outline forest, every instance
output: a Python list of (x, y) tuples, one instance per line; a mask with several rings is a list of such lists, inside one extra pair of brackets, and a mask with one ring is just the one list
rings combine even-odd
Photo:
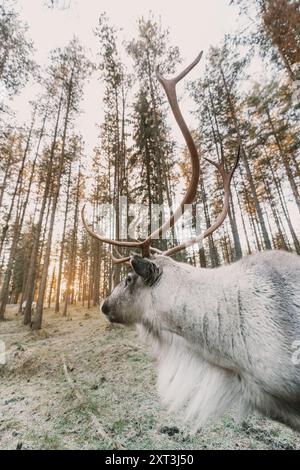
[[(41, 328), (44, 307), (55, 303), (55, 311), (67, 316), (68, 304), (96, 305), (120, 279), (120, 270), (112, 270), (108, 250), (101, 243), (91, 239), (82, 228), (80, 210), (83, 201), (89, 201), (92, 207), (92, 222), (101, 227), (101, 206), (112, 203), (116, 207), (114, 218), (105, 232), (111, 237), (120, 238), (117, 200), (123, 195), (133, 202), (147, 205), (150, 220), (152, 204), (172, 206), (183, 182), (189, 179), (189, 163), (185, 150), (177, 147), (168, 125), (168, 108), (163, 92), (154, 74), (157, 64), (165, 74), (171, 74), (181, 61), (179, 48), (169, 42), (168, 29), (153, 16), (138, 19), (138, 36), (123, 44), (124, 52), (117, 49), (117, 29), (103, 13), (99, 18), (95, 33), (99, 41), (99, 63), (93, 64), (86, 58), (84, 48), (75, 38), (64, 48), (52, 51), (48, 67), (43, 71), (32, 60), (32, 43), (18, 15), (5, 2), (1, 7), (1, 84), (8, 98), (22, 92), (22, 87), (31, 74), (40, 82), (42, 91), (35, 101), (30, 103), (31, 121), (20, 128), (15, 128), (8, 99), (1, 102), (1, 165), (0, 208), (1, 212), (0, 319), (4, 320), (6, 304), (27, 302), (23, 321), (36, 329)], [(300, 253), (299, 230), (300, 193), (299, 186), (299, 110), (297, 82), (297, 68), (300, 56), (299, 33), (300, 16), (296, 2), (281, 1), (253, 2), (257, 29), (243, 37), (226, 37), (223, 44), (211, 47), (207, 54), (205, 74), (200, 79), (188, 84), (188, 91), (193, 99), (197, 126), (193, 131), (203, 156), (233, 158), (240, 142), (242, 146), (242, 163), (233, 181), (229, 219), (218, 234), (210, 237), (205, 245), (186, 254), (191, 263), (205, 267), (229, 263), (257, 250), (279, 248)], [(104, 112), (103, 122), (99, 122), (99, 144), (92, 155), (84, 155), (84, 144), (79, 130), (73, 125), (79, 112), (83, 85), (96, 68), (100, 70), (105, 93), (101, 104)], [(214, 173), (201, 161), (203, 174), (197, 197), (203, 211), (203, 226), (209, 225), (220, 209), (220, 183)], [(243, 86), (248, 79), (249, 64), (256, 52), (273, 65), (269, 81)], [(131, 58), (135, 71), (129, 75), (122, 60), (124, 53)], [(249, 7), (247, 2), (239, 2), (242, 16)], [(35, 300), (37, 306), (35, 316), (31, 316), (31, 304)], [(177, 234), (173, 233), (168, 241), (171, 245)]]
[[(108, 237), (119, 240), (124, 238), (121, 220), (125, 217), (127, 226), (136, 219), (134, 239), (146, 238), (157, 207), (164, 207), (158, 218), (168, 217), (186, 190), (191, 172), (187, 148), (175, 132), (168, 102), (156, 75), (157, 66), (164, 76), (171, 76), (184, 67), (188, 60), (171, 38), (169, 27), (153, 10), (136, 19), (132, 37), (123, 38), (121, 17), (119, 24), (114, 24), (107, 13), (100, 12), (91, 28), (98, 45), (97, 60), (92, 60), (83, 43), (75, 36), (65, 45), (50, 52), (47, 65), (36, 63), (34, 52), (37, 47), (13, 0), (1, 0), (0, 8), (0, 330), (13, 313), (25, 333), (47, 329), (47, 315), (54, 315), (58, 322), (72, 317), (72, 312), (94, 312), (127, 272), (127, 266), (112, 266), (111, 248), (90, 236), (83, 227), (81, 209), (86, 203), (86, 217), (91, 227)], [(229, 6), (238, 10), (242, 28), (225, 35), (221, 43), (212, 44), (204, 53), (202, 67), (180, 85), (179, 101), (184, 103), (184, 113), (200, 154), (201, 176), (190, 224), (176, 225), (164, 240), (155, 240), (155, 247), (166, 249), (194, 234), (198, 209), (202, 229), (208, 228), (222, 210), (223, 188), (220, 176), (205, 158), (217, 161), (223, 159), (231, 166), (240, 147), (240, 163), (232, 179), (229, 212), (223, 226), (201, 244), (193, 246), (173, 258), (199, 267), (215, 268), (259, 251), (278, 249), (300, 254), (300, 102), (300, 3), (292, 0), (228, 0)], [(100, 89), (94, 92), (100, 115), (97, 123), (98, 141), (94, 149), (89, 152), (77, 122), (81, 114), (85, 86), (96, 74)], [(21, 94), (29, 80), (40, 92), (27, 104), (28, 121), (20, 123), (11, 104)], [(46, 11), (72, 7), (72, 2), (44, 1)], [(127, 198), (126, 210), (120, 215), (121, 198)], [(260, 78), (253, 72), (258, 66), (262, 72)], [(120, 249), (122, 256), (128, 255), (128, 250)]]

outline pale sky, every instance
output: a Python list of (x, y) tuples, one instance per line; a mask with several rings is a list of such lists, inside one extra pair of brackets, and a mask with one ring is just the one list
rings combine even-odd
[[(151, 9), (156, 18), (160, 16), (165, 27), (169, 27), (172, 44), (178, 46), (182, 54), (184, 63), (188, 63), (194, 59), (200, 50), (204, 50), (204, 57), (199, 66), (188, 75), (190, 80), (203, 76), (205, 54), (211, 45), (215, 45), (221, 41), (226, 33), (230, 33), (237, 29), (239, 19), (237, 9), (229, 5), (229, 0), (187, 0), (183, 2), (178, 2), (167, 0), (128, 0), (124, 1), (116, 0), (60, 0), (66, 3), (70, 2), (70, 8), (65, 10), (47, 8), (44, 0), (17, 0), (16, 5), (23, 19), (29, 26), (28, 36), (32, 37), (36, 49), (35, 58), (40, 65), (47, 64), (50, 50), (56, 47), (64, 47), (75, 34), (87, 50), (90, 58), (96, 62), (99, 43), (93, 32), (96, 26), (98, 17), (102, 12), (106, 12), (110, 18), (113, 25), (123, 30), (123, 36), (120, 40), (134, 38), (137, 34), (136, 19), (142, 15), (147, 16)], [(95, 124), (101, 121), (103, 116), (101, 103), (103, 90), (97, 78), (97, 74), (94, 74), (84, 89), (84, 96), (81, 106), (83, 113), (77, 121), (78, 127), (84, 138), (86, 145), (86, 152), (90, 154), (97, 143), (98, 131)], [(29, 119), (28, 101), (36, 96), (37, 90), (30, 82), (12, 104), (20, 124), (25, 120)], [(182, 105), (186, 115), (192, 104), (187, 96)], [(171, 122), (176, 137), (180, 137), (176, 126)], [(129, 60), (124, 53), (124, 62)]]
[[(20, 12), (22, 20), (26, 22), (29, 27), (28, 36), (32, 38), (36, 50), (35, 59), (39, 65), (47, 65), (50, 51), (57, 47), (65, 47), (75, 34), (85, 48), (90, 59), (97, 64), (97, 54), (99, 50), (99, 43), (93, 32), (101, 13), (106, 12), (115, 28), (123, 28), (119, 43), (137, 36), (136, 19), (143, 15), (147, 17), (150, 9), (156, 18), (161, 17), (163, 26), (169, 28), (171, 43), (179, 47), (183, 60), (183, 66), (190, 63), (202, 49), (205, 53), (200, 63), (189, 75), (188, 80), (193, 80), (199, 77), (203, 77), (206, 53), (211, 45), (218, 45), (223, 39), (225, 34), (233, 33), (242, 28), (242, 21), (238, 14), (237, 8), (230, 5), (230, 0), (187, 0), (183, 1), (159, 0), (127, 0), (123, 1), (117, 0), (60, 0), (60, 2), (70, 3), (70, 8), (65, 10), (49, 9), (45, 4), (47, 0), (16, 0), (16, 7)], [(82, 113), (76, 122), (77, 128), (83, 136), (85, 143), (85, 154), (90, 156), (98, 142), (99, 131), (96, 126), (103, 120), (102, 102), (103, 90), (96, 72), (84, 88), (84, 95), (81, 105)], [(11, 105), (17, 114), (17, 121), (21, 125), (30, 119), (28, 101), (36, 97), (38, 90), (30, 81)], [(251, 68), (251, 80), (263, 80), (265, 76), (272, 74), (271, 65), (265, 64), (263, 68), (257, 60)], [(183, 93), (184, 87), (181, 83), (179, 93), (184, 96), (181, 105), (184, 114), (189, 125), (193, 127), (193, 118), (189, 113), (193, 108), (193, 103), (187, 93)], [(182, 146), (183, 140), (170, 112), (170, 123), (174, 137)], [(290, 206), (291, 214), (296, 226), (300, 229), (299, 222), (293, 202)], [(130, 68), (132, 64), (121, 46), (120, 51), (123, 61)]]

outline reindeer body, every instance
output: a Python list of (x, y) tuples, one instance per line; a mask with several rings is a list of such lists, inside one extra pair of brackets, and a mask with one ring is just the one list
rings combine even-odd
[(82, 219), (87, 232), (96, 239), (114, 246), (141, 250), (141, 256), (112, 257), (113, 264), (130, 263), (134, 272), (118, 285), (102, 305), (102, 311), (110, 321), (125, 324), (137, 324), (148, 333), (158, 357), (159, 367), (158, 388), (165, 402), (173, 409), (183, 409), (187, 419), (195, 422), (196, 427), (200, 427), (211, 418), (219, 416), (234, 403), (239, 403), (242, 414), (252, 409), (300, 431), (300, 366), (293, 362), (293, 345), (300, 340), (300, 257), (285, 252), (273, 251), (249, 256), (231, 265), (210, 270), (197, 268), (174, 261), (168, 257), (206, 238), (222, 225), (229, 210), (230, 198), (230, 184), (243, 148), (239, 137), (239, 149), (232, 169), (228, 172), (223, 155), (218, 163), (205, 157), (208, 162), (216, 167), (222, 180), (224, 191), (223, 207), (215, 221), (200, 234), (158, 254), (159, 250), (151, 246), (153, 240), (166, 235), (182, 215), (186, 206), (195, 200), (200, 173), (199, 158), (197, 147), (181, 113), (176, 94), (176, 85), (201, 60), (201, 52), (193, 63), (172, 79), (165, 79), (158, 73), (157, 77), (165, 91), (175, 119), (187, 144), (191, 159), (191, 179), (185, 195), (178, 208), (172, 212), (169, 219), (142, 241), (136, 240), (125, 241), (110, 239), (96, 233), (87, 225), (82, 208)]
[(134, 272), (117, 286), (102, 306), (102, 310), (110, 321), (125, 324), (138, 324), (149, 337), (158, 358), (158, 391), (171, 410), (183, 410), (186, 419), (194, 422), (197, 428), (203, 426), (209, 419), (221, 416), (232, 404), (239, 404), (241, 416), (253, 409), (266, 416), (300, 430), (300, 365), (293, 363), (293, 343), (300, 340), (300, 258), (296, 255), (277, 250), (248, 256), (233, 264), (214, 269), (199, 269), (160, 255), (148, 260), (135, 255), (131, 262)]
[[(284, 252), (265, 252), (247, 257), (231, 265), (211, 270), (196, 268), (158, 256), (155, 261), (167, 275), (163, 277), (152, 293), (148, 311), (144, 312), (141, 323), (153, 341), (159, 362), (158, 389), (164, 400), (172, 410), (184, 408), (186, 418), (195, 421), (196, 426), (202, 426), (210, 418), (219, 416), (234, 403), (239, 403), (242, 415), (252, 409), (300, 430), (300, 365), (292, 364), (293, 342), (300, 339), (300, 257)], [(164, 286), (164, 277), (169, 284)]]

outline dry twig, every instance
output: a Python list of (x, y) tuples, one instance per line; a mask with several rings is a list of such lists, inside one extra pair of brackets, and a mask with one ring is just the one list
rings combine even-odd
[[(86, 408), (86, 411), (97, 433), (104, 439), (109, 442), (113, 449), (125, 450), (124, 446), (114, 440), (103, 428), (96, 415), (90, 410)], [(73, 391), (80, 404), (84, 405), (86, 402), (86, 398), (80, 390), (75, 384), (72, 378), (69, 373), (67, 363), (64, 355), (62, 354), (61, 358), (62, 358), (63, 369), (65, 378), (70, 387)]]

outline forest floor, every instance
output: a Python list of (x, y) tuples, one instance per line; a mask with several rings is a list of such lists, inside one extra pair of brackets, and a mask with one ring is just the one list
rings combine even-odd
[(236, 424), (233, 414), (229, 414), (221, 420), (196, 434), (191, 434), (175, 416), (168, 416), (159, 403), (155, 383), (155, 362), (134, 329), (109, 325), (99, 313), (98, 308), (88, 310), (82, 307), (70, 308), (70, 318), (62, 318), (54, 314), (53, 309), (45, 309), (43, 330), (34, 333), (22, 325), (22, 319), (16, 313), (16, 307), (7, 307), (7, 321), (0, 324), (0, 339), (6, 343), (7, 357), (6, 364), (0, 366), (0, 449), (161, 449), (300, 449), (300, 436), (285, 427), (258, 417), (251, 417), (244, 426)]

